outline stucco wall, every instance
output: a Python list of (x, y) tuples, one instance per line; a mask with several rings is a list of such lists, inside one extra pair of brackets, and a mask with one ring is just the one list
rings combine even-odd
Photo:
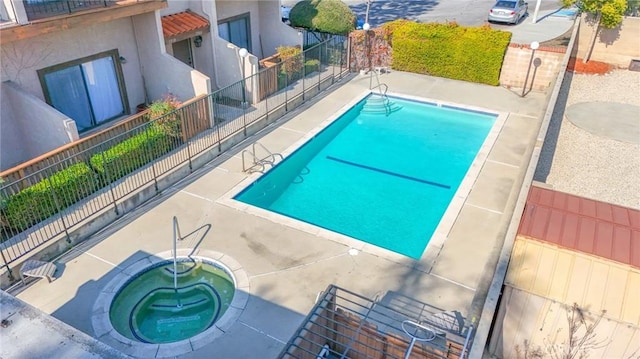
[(260, 17), (259, 15), (260, 27), (260, 32), (262, 47), (262, 58), (267, 57), (275, 53), (275, 49), (280, 46), (291, 46), (298, 45), (302, 46), (302, 34), (295, 29), (281, 22), (280, 1), (260, 1), (259, 4)]
[[(527, 82), (527, 92), (529, 88), (536, 91), (542, 91), (548, 88), (557, 75), (565, 53), (563, 48), (540, 48), (535, 52), (529, 75)], [(527, 70), (530, 62), (532, 52), (530, 48), (517, 45), (512, 45), (507, 48), (500, 75), (500, 85), (509, 88), (518, 88), (522, 89), (527, 74)]]
[[(613, 29), (601, 29), (600, 33), (596, 40), (593, 51), (590, 58), (592, 60), (604, 62), (623, 68), (628, 68), (629, 64), (632, 59), (640, 59), (640, 18), (636, 17), (625, 17), (621, 26)], [(582, 59), (588, 50), (590, 40), (594, 30), (594, 26), (587, 21), (586, 17), (582, 18), (580, 28), (578, 42), (578, 46), (577, 57)]]
[(31, 39), (3, 44), (0, 54), (0, 62), (2, 66), (1, 81), (10, 80), (18, 84), (26, 91), (43, 100), (44, 96), (36, 71), (40, 69), (114, 49), (118, 49), (119, 55), (127, 59), (127, 64), (121, 64), (131, 112), (133, 112), (136, 104), (144, 101), (144, 92), (132, 22), (130, 18), (123, 18), (111, 22), (101, 23), (80, 28), (54, 32)]
[[(196, 48), (192, 41), (192, 53), (194, 68), (211, 79), (211, 86), (215, 88), (215, 56), (213, 40), (215, 35), (216, 21), (211, 15), (214, 11), (215, 5), (215, 1), (168, 1), (169, 6), (160, 12), (161, 16), (178, 13), (189, 10), (207, 19), (210, 25), (209, 31), (204, 31), (201, 35), (203, 40), (201, 46)], [(166, 45), (167, 53), (172, 53), (171, 45)]]
[[(260, 58), (264, 57), (262, 53), (260, 41), (260, 19), (261, 15), (259, 11), (259, 1), (216, 1), (216, 12), (218, 21), (223, 20), (239, 15), (250, 13), (250, 47), (249, 52)], [(216, 28), (216, 35), (217, 33), (217, 21), (214, 25)]]
[[(43, 102), (38, 98), (21, 90), (17, 85), (9, 82), (2, 82), (1, 89), (2, 120), (0, 122), (0, 171), (4, 170), (53, 150), (78, 138), (75, 122), (63, 114)], [(10, 121), (16, 118), (23, 119), (22, 121)]]
[(159, 13), (154, 12), (138, 15), (132, 18), (138, 43), (138, 51), (140, 58), (140, 65), (150, 101), (160, 99), (169, 94), (175, 95), (179, 100), (184, 101), (201, 94), (211, 93), (210, 79), (203, 74), (183, 63), (167, 53), (162, 33), (161, 18)]

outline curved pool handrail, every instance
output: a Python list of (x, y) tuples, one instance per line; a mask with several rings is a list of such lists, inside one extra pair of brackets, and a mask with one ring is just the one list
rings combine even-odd
[[(406, 351), (404, 359), (409, 359), (413, 348), (416, 341), (425, 342), (431, 341), (436, 338), (437, 334), (434, 330), (418, 323), (408, 320), (402, 322), (401, 326), (403, 330), (406, 334), (412, 338), (409, 346)], [(418, 337), (417, 334), (418, 330), (424, 331), (429, 336), (422, 337)], [(413, 332), (414, 334), (410, 333), (406, 326), (410, 326), (409, 325), (414, 327), (415, 330)]]

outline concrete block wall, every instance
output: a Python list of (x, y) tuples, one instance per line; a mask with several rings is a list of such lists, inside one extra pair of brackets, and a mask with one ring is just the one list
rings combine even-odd
[[(531, 66), (527, 83), (527, 89), (531, 88), (534, 91), (543, 91), (547, 89), (553, 81), (559, 70), (566, 50), (562, 47), (541, 47), (535, 51), (533, 62)], [(532, 50), (526, 45), (510, 44), (506, 53), (500, 75), (500, 85), (509, 88), (518, 88), (522, 89), (527, 73), (527, 69), (531, 60)]]

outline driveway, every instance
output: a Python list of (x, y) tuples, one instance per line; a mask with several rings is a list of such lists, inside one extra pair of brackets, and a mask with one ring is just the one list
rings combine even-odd
[[(445, 1), (431, 0), (372, 0), (369, 11), (369, 23), (375, 27), (387, 22), (402, 18), (422, 22), (440, 22), (455, 21), (462, 26), (480, 26), (486, 23), (488, 10), (493, 6), (495, 0), (449, 0)], [(516, 25), (490, 24), (493, 28), (513, 33), (512, 42), (525, 44), (534, 41), (546, 41), (557, 37), (565, 33), (571, 26), (573, 22), (570, 18), (551, 15), (561, 7), (560, 2), (556, 0), (550, 1), (542, 1), (538, 17), (540, 21), (534, 24), (532, 20), (536, 2), (535, 0), (529, 0), (529, 15)], [(366, 16), (366, 2), (362, 0), (346, 0), (345, 2), (360, 19), (364, 20)], [(283, 5), (293, 6), (299, 1), (295, 0), (283, 0)]]
[[(478, 26), (484, 24), (487, 19), (487, 12), (495, 2), (494, 0), (449, 0), (445, 1), (431, 0), (373, 0), (370, 5), (369, 16), (369, 23), (375, 27), (387, 22), (402, 18), (423, 22), (436, 22), (455, 21), (464, 26)], [(365, 0), (344, 0), (343, 2), (349, 6), (359, 18), (364, 19), (367, 7)], [(540, 11), (549, 12), (560, 8), (560, 1), (541, 1)], [(282, 4), (288, 6), (294, 6), (299, 0), (283, 0)], [(528, 4), (532, 16), (536, 1), (532, 0)]]

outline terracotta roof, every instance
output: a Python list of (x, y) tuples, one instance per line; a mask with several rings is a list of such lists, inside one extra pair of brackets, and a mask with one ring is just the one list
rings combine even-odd
[(598, 256), (640, 268), (640, 211), (534, 186), (530, 190), (519, 229), (518, 234), (582, 252)]
[(162, 17), (162, 22), (163, 34), (165, 38), (170, 38), (178, 35), (200, 30), (208, 29), (209, 23), (207, 19), (199, 15), (187, 10), (179, 13), (163, 16)]

